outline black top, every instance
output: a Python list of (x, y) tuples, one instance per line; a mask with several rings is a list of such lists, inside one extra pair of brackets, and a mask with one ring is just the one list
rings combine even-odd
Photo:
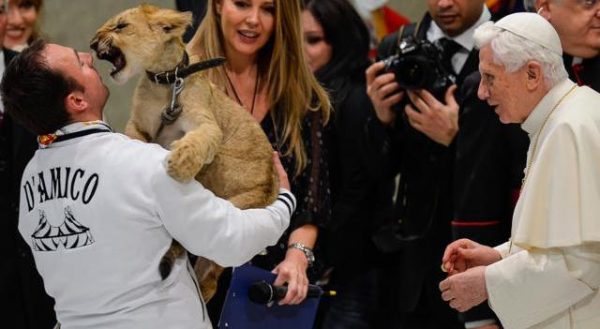
[[(307, 158), (307, 165), (296, 178), (294, 174), (296, 169), (294, 155), (283, 156), (286, 152), (286, 146), (279, 146), (281, 125), (275, 126), (271, 115), (267, 115), (262, 121), (261, 125), (274, 149), (280, 152), (282, 164), (290, 179), (291, 189), (297, 200), (297, 207), (291, 219), (289, 227), (279, 240), (277, 244), (267, 248), (267, 255), (255, 257), (252, 262), (256, 265), (271, 270), (284, 259), (288, 244), (288, 239), (291, 232), (304, 225), (311, 224), (322, 227), (329, 221), (331, 212), (331, 193), (329, 185), (328, 151), (327, 146), (324, 142), (324, 130), (321, 112), (308, 111), (304, 119), (301, 132)], [(316, 263), (309, 273), (309, 279), (315, 280), (321, 269), (319, 256)]]

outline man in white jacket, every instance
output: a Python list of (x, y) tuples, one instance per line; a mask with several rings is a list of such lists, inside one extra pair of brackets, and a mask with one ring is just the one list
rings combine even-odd
[(443, 257), (443, 267), (451, 276), (440, 283), (443, 298), (455, 309), (463, 311), (487, 300), (505, 328), (600, 328), (600, 170), (600, 94), (587, 87), (579, 87), (568, 78), (563, 64), (560, 39), (553, 27), (542, 17), (533, 13), (519, 13), (507, 16), (496, 23), (483, 24), (475, 33), (476, 44), (480, 47), (480, 70), (482, 77), (478, 95), (492, 105), (503, 123), (521, 123), (522, 128), (529, 133), (530, 144), (523, 188), (514, 213), (511, 240), (493, 249), (468, 240), (458, 240), (448, 246)]
[(57, 300), (55, 308), (59, 322), (65, 328), (109, 328), (114, 329), (147, 328), (211, 328), (202, 297), (198, 295), (195, 281), (186, 256), (177, 259), (169, 276), (162, 281), (158, 269), (161, 258), (174, 238), (192, 253), (213, 260), (223, 266), (241, 265), (269, 245), (275, 243), (288, 225), (295, 203), (286, 175), (275, 156), (282, 187), (278, 200), (264, 209), (239, 210), (226, 200), (219, 199), (197, 182), (179, 183), (168, 176), (164, 167), (167, 151), (156, 145), (142, 143), (113, 132), (101, 119), (108, 92), (94, 66), (90, 53), (79, 53), (73, 49), (39, 41), (26, 50), (7, 68), (1, 87), (3, 101), (9, 114), (38, 135), (41, 146), (26, 168), (21, 183), (19, 230), (32, 249), (36, 264), (44, 280), (46, 291)]

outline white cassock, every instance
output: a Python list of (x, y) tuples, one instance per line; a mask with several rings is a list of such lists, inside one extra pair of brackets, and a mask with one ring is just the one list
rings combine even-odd
[[(587, 87), (576, 87), (572, 81), (565, 80), (550, 90), (532, 112), (521, 127), (529, 133), (531, 143), (528, 154), (529, 173), (516, 207), (512, 225), (512, 245), (508, 242), (495, 248), (504, 256), (502, 260), (487, 267), (485, 275), (490, 304), (506, 329), (529, 328), (580, 328), (593, 329), (600, 328), (600, 295), (598, 291), (600, 283), (600, 94)], [(532, 152), (537, 139), (537, 151)]]

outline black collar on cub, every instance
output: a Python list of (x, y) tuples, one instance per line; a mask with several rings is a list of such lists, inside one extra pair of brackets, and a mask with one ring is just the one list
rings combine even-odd
[(194, 73), (221, 65), (225, 62), (225, 57), (218, 57), (199, 62), (189, 65), (189, 57), (186, 51), (184, 53), (183, 58), (177, 66), (173, 70), (156, 73), (148, 71), (146, 71), (148, 78), (153, 82), (159, 84), (173, 84), (179, 78), (185, 79), (188, 76)]

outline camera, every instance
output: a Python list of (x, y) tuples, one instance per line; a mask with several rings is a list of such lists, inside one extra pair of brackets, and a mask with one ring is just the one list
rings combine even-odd
[(391, 72), (395, 74), (396, 80), (400, 87), (406, 90), (411, 90), (424, 89), (430, 92), (439, 100), (443, 100), (445, 92), (449, 86), (455, 83), (456, 77), (450, 65), (445, 65), (442, 49), (437, 45), (426, 40), (418, 40), (414, 36), (410, 35), (401, 39), (398, 45), (396, 54), (392, 55), (384, 60), (385, 65), (384, 72), (388, 73)]

